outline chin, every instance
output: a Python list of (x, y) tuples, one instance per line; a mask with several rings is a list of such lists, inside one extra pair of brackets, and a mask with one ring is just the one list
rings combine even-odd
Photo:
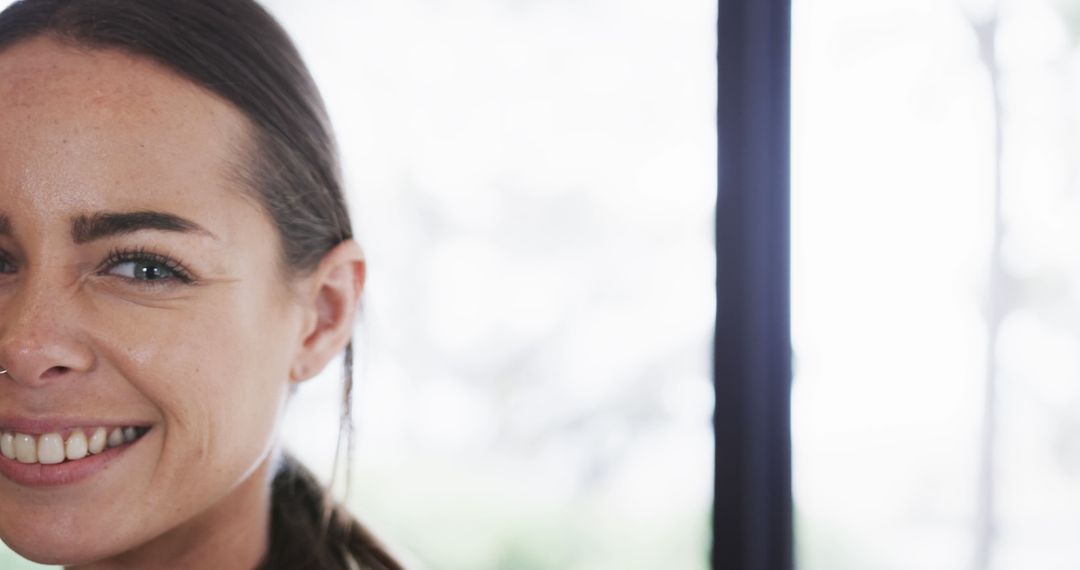
[(122, 549), (104, 542), (104, 540), (116, 540), (102, 526), (90, 525), (81, 529), (75, 529), (53, 516), (52, 520), (16, 519), (18, 523), (14, 525), (0, 525), (0, 537), (9, 548), (24, 558), (39, 564), (63, 566), (75, 566), (89, 563), (111, 557), (119, 553)]

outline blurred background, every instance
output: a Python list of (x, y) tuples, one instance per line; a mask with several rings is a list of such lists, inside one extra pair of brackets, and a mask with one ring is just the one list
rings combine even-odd
[(999, 2), (922, 0), (796, 0), (793, 5), (793, 335), (796, 363), (793, 403), (794, 473), (798, 522), (799, 567), (807, 570), (1066, 569), (1080, 565), (1080, 373), (1080, 57), (1080, 1), (1006, 0)]
[[(357, 445), (349, 502), (360, 516), (421, 567), (436, 569), (704, 569), (707, 561), (712, 468), (710, 358), (714, 305), (713, 209), (715, 204), (715, 4), (705, 0), (512, 0), (422, 0), (266, 2), (294, 36), (324, 91), (341, 142), (357, 227), (370, 259), (370, 285), (358, 338)], [(1080, 560), (1080, 161), (1080, 0), (793, 0), (792, 330), (796, 365), (792, 400), (798, 567), (802, 570), (1073, 569)], [(329, 481), (336, 439), (337, 365), (296, 395), (285, 432), (290, 446)], [(9, 554), (0, 554), (0, 568), (33, 568)]]
[[(710, 0), (646, 1), (426, 0), (272, 0), (264, 3), (291, 32), (321, 87), (339, 137), (357, 232), (369, 258), (369, 280), (362, 325), (357, 332), (356, 451), (348, 501), (359, 516), (420, 568), (473, 570), (705, 568), (707, 557), (712, 477), (710, 354), (714, 312), (712, 235), (715, 198), (715, 5)], [(284, 431), (289, 447), (329, 481), (337, 435), (340, 364), (334, 363), (295, 396)], [(34, 568), (10, 554), (1, 554), (2, 569)]]

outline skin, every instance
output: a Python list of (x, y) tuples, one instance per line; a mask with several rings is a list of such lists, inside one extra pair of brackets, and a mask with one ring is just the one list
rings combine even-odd
[[(0, 214), (10, 218), (12, 236), (0, 236), (0, 362), (10, 373), (0, 376), (0, 417), (88, 417), (150, 425), (152, 430), (108, 468), (77, 484), (47, 489), (26, 489), (0, 476), (0, 538), (20, 554), (38, 562), (89, 568), (241, 568), (254, 566), (266, 552), (270, 480), (280, 420), (291, 384), (316, 375), (348, 342), (363, 286), (364, 264), (360, 248), (350, 239), (325, 256), (315, 272), (292, 280), (282, 279), (277, 232), (268, 216), (238, 188), (233, 172), (250, 129), (245, 117), (231, 105), (155, 63), (120, 52), (77, 48), (42, 36), (0, 51)], [(99, 211), (166, 211), (197, 223), (213, 235), (149, 230), (78, 244), (71, 237), (72, 218)], [(156, 264), (157, 281), (138, 280), (132, 262), (104, 263), (115, 248), (141, 248), (172, 259), (193, 275), (195, 282), (186, 284)]]

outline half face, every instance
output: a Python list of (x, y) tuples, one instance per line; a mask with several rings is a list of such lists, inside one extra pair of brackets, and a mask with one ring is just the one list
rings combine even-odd
[[(253, 474), (266, 463), (287, 391), (289, 367), (303, 332), (303, 314), (279, 275), (277, 234), (267, 216), (244, 196), (232, 174), (247, 130), (243, 116), (229, 105), (150, 61), (113, 51), (83, 50), (40, 37), (0, 52), (0, 364), (10, 371), (0, 382), (0, 538), (26, 557), (46, 563), (80, 564), (113, 557), (175, 533), (195, 534), (218, 507), (252, 486)], [(107, 440), (116, 428), (133, 428), (111, 446)], [(93, 440), (98, 428), (105, 428), (105, 446)]]

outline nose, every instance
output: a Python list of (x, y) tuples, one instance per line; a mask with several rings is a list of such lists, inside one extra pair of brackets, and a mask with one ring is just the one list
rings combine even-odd
[(0, 296), (0, 369), (6, 369), (6, 373), (0, 376), (0, 382), (13, 382), (29, 387), (40, 387), (90, 369), (94, 362), (93, 353), (80, 337), (77, 318), (73, 317), (73, 303), (65, 300), (63, 295), (43, 289), (24, 288), (6, 297)]

